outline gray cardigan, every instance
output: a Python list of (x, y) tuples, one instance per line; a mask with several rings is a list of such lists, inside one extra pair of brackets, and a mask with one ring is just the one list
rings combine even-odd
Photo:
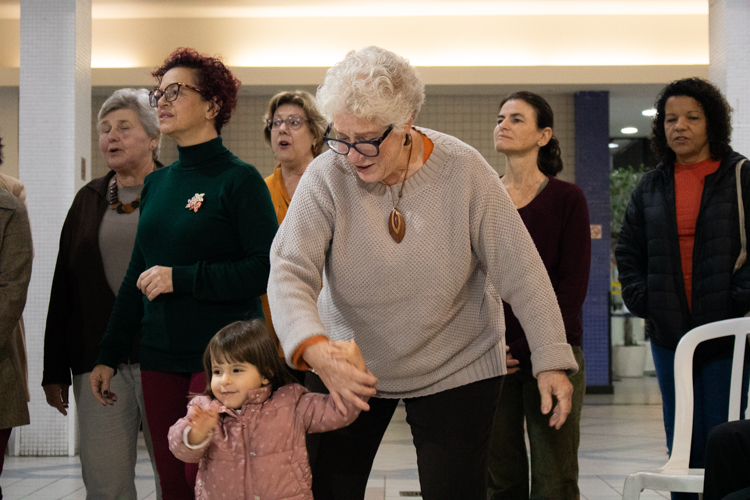
[(30, 226), (27, 212), (22, 201), (12, 195), (4, 188), (0, 188), (0, 402), (0, 429), (29, 424), (25, 379), (22, 367), (22, 357), (15, 333), (25, 305), (28, 286), (30, 280), (33, 252)]

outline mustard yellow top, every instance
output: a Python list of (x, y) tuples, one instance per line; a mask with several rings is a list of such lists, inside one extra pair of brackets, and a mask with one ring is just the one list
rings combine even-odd
[(265, 178), (265, 181), (270, 192), (273, 204), (276, 212), (279, 225), (281, 224), (284, 219), (288, 209), (291, 199), (286, 189), (283, 178), (280, 164), (275, 167), (273, 174)]
[[(265, 181), (269, 190), (274, 208), (276, 212), (278, 224), (280, 225), (285, 217), (291, 200), (286, 189), (282, 175), (280, 164), (275, 167), (273, 174), (265, 178)], [(261, 299), (268, 329), (277, 346), (280, 357), (284, 357), (284, 354), (274, 330), (267, 295), (264, 294)]]

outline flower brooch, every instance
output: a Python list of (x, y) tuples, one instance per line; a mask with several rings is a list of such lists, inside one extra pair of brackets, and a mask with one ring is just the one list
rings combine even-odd
[(192, 198), (188, 200), (187, 208), (197, 213), (198, 209), (201, 207), (204, 200), (205, 193), (196, 193)]

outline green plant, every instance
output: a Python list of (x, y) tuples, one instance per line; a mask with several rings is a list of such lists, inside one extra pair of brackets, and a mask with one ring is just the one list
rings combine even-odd
[(611, 219), (610, 225), (613, 242), (613, 249), (620, 231), (630, 197), (637, 184), (640, 180), (644, 172), (644, 166), (642, 163), (639, 168), (629, 166), (618, 169), (613, 169), (610, 174), (610, 197)]
[[(611, 233), (611, 247), (613, 255), (622, 225), (627, 207), (632, 193), (644, 173), (644, 167), (642, 163), (639, 168), (635, 168), (630, 165), (619, 169), (613, 169), (610, 174), (610, 197), (611, 219), (610, 223)], [(630, 316), (624, 317), (624, 343), (626, 346), (637, 345), (633, 338), (632, 323)]]

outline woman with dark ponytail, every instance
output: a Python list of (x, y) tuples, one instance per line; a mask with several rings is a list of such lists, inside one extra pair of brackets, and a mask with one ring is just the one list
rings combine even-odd
[[(507, 347), (513, 360), (508, 362), (508, 375), (505, 379), (493, 425), (489, 465), (488, 498), (579, 498), (577, 453), (579, 442), (579, 423), (585, 385), (581, 313), (588, 286), (591, 244), (587, 203), (581, 190), (576, 185), (556, 179), (563, 166), (559, 144), (553, 133), (553, 112), (545, 99), (531, 92), (516, 92), (502, 100), (494, 133), (495, 149), (507, 157), (505, 174), (502, 181), (530, 234), (543, 261), (556, 294), (565, 327), (567, 340), (573, 349), (580, 370), (569, 377), (574, 389), (571, 412), (564, 426), (557, 430), (549, 426), (541, 410), (542, 403), (531, 368), (531, 354), (524, 331), (509, 305), (504, 303)], [(531, 491), (529, 491), (529, 468), (524, 432), (525, 419), (531, 450)]]

